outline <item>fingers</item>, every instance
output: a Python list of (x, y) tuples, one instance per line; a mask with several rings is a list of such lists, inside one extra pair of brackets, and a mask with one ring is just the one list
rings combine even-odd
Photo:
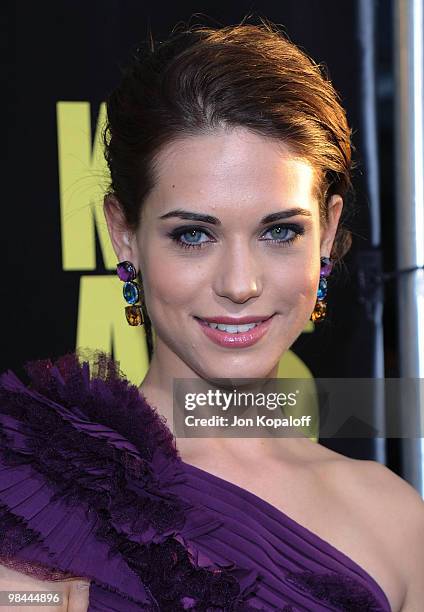
[(89, 603), (89, 593), (90, 583), (82, 580), (79, 580), (70, 582), (70, 586), (68, 598), (68, 605), (67, 612), (87, 612)]

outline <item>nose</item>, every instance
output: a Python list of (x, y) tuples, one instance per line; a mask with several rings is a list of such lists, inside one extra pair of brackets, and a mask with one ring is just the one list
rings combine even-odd
[(218, 270), (216, 271), (214, 284), (215, 293), (221, 297), (225, 297), (236, 303), (244, 303), (250, 299), (259, 296), (262, 292), (262, 282), (260, 272), (260, 264), (249, 250), (248, 246), (238, 243), (227, 249), (218, 264)]

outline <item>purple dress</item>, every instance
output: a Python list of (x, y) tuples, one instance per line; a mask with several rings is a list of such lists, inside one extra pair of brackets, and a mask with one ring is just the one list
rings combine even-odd
[(181, 460), (175, 445), (175, 439), (166, 422), (119, 370), (119, 365), (100, 350), (89, 357), (91, 365), (72, 352), (54, 361), (38, 360), (25, 364), (30, 382), (25, 384), (10, 370), (0, 375), (0, 563), (45, 579), (79, 576), (90, 580), (89, 611), (114, 612), (152, 611), (235, 612), (262, 611), (307, 612), (324, 611), (391, 612), (390, 604), (384, 592), (370, 574), (337, 549), (255, 494)]

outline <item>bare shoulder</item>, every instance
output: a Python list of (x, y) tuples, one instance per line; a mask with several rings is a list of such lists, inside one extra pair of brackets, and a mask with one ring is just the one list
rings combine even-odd
[(424, 593), (424, 501), (418, 491), (407, 482), (385, 466), (373, 461), (364, 461), (365, 465), (359, 466), (359, 471), (363, 473), (363, 477), (374, 490), (372, 497), (376, 510), (376, 516), (381, 515), (381, 529), (385, 530), (386, 538), (393, 543), (393, 553), (396, 557), (398, 567), (402, 569), (406, 588), (406, 597), (401, 608), (402, 612), (419, 612), (423, 609)]
[(377, 461), (353, 459), (317, 444), (317, 454), (314, 460), (318, 457), (318, 468), (326, 477), (330, 481), (343, 487), (344, 492), (347, 486), (352, 492), (361, 494), (365, 490), (374, 498), (377, 505), (382, 499), (381, 495), (385, 501), (392, 499), (392, 504), (405, 509), (405, 504), (419, 516), (423, 513), (424, 501), (415, 488), (387, 467)]
[[(58, 593), (62, 595), (62, 603), (55, 605), (47, 606), (43, 603), (43, 611), (48, 612), (87, 612), (89, 601), (89, 583), (81, 579), (75, 579), (59, 581), (54, 580), (41, 580), (29, 575), (14, 570), (1, 564), (0, 566), (0, 591), (28, 591), (35, 593), (44, 591)], [(16, 612), (33, 610), (37, 609), (27, 603), (24, 606), (14, 605), (13, 608)]]
[(376, 461), (351, 459), (336, 453), (324, 463), (324, 472), (328, 481), (332, 484), (337, 492), (358, 502), (356, 507), (363, 508), (368, 516), (374, 515), (379, 517), (379, 523), (383, 528), (390, 527), (392, 535), (398, 537), (400, 541), (414, 533), (416, 538), (424, 528), (424, 501), (416, 489), (386, 466)]
[[(347, 461), (340, 461), (337, 468), (345, 479), (345, 484), (351, 488), (353, 493), (367, 494), (367, 498), (376, 508), (385, 510), (384, 514), (387, 518), (399, 521), (400, 517), (404, 517), (401, 523), (411, 521), (418, 527), (424, 520), (424, 501), (416, 489), (410, 484), (391, 470), (386, 466), (376, 461), (347, 459)], [(398, 524), (398, 532), (406, 536), (406, 531), (411, 526)]]
[(395, 566), (405, 586), (406, 595), (401, 610), (403, 612), (421, 612), (424, 599), (424, 501), (415, 488), (388, 468), (376, 461), (366, 460), (356, 460), (339, 456), (327, 462), (326, 470), (327, 476), (334, 484), (337, 492), (350, 500), (357, 512), (363, 515), (364, 524), (377, 535), (383, 550), (387, 551), (388, 558)]

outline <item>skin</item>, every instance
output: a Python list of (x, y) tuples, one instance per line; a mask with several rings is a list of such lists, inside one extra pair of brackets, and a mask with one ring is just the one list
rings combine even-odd
[(40, 609), (46, 612), (87, 612), (89, 601), (89, 582), (79, 579), (59, 581), (42, 581), (31, 576), (24, 575), (12, 569), (0, 565), (0, 591), (28, 591), (34, 593), (44, 591), (62, 594), (62, 604), (49, 606), (45, 605), (28, 605), (4, 607), (4, 610), (10, 609), (17, 612), (39, 612)]

